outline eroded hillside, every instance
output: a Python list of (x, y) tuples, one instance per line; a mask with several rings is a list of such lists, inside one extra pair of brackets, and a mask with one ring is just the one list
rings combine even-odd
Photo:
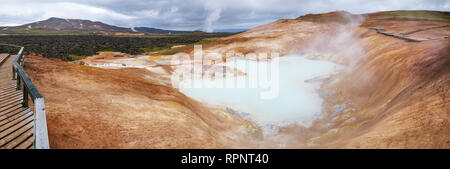
[[(310, 130), (309, 135), (299, 134), (300, 138), (307, 140), (306, 146), (319, 147), (360, 148), (440, 148), (449, 147), (450, 139), (450, 107), (449, 103), (450, 65), (450, 21), (405, 18), (379, 13), (364, 15), (352, 15), (343, 11), (319, 15), (309, 15), (293, 20), (281, 20), (229, 38), (227, 39), (246, 39), (245, 42), (235, 44), (234, 50), (244, 51), (248, 50), (257, 52), (262, 50), (277, 51), (284, 54), (299, 52), (316, 57), (348, 65), (348, 70), (343, 73), (324, 80), (320, 93), (329, 95), (325, 98), (326, 109)], [(412, 42), (380, 34), (369, 28), (381, 28), (393, 33), (406, 35), (411, 38), (432, 39), (421, 42)], [(296, 127), (286, 128), (286, 133), (293, 135), (298, 132)], [(292, 145), (301, 145), (306, 143), (299, 141), (291, 141)], [(221, 48), (210, 47), (214, 50), (220, 50)]]
[[(310, 132), (299, 132), (296, 127), (286, 128), (285, 132), (289, 135), (298, 135), (299, 139), (292, 139), (291, 143), (294, 147), (300, 145), (308, 147), (367, 148), (448, 148), (450, 144), (450, 107), (449, 103), (450, 65), (450, 22), (446, 20), (438, 20), (420, 19), (378, 13), (363, 15), (354, 15), (344, 12), (335, 12), (324, 14), (303, 16), (293, 20), (282, 20), (225, 39), (243, 40), (243, 42), (233, 44), (232, 50), (243, 52), (277, 51), (285, 55), (299, 52), (312, 57), (328, 60), (347, 65), (349, 69), (340, 74), (324, 80), (320, 92), (327, 95), (325, 99), (325, 110), (312, 128), (306, 129)], [(378, 33), (370, 28), (381, 28), (392, 33), (425, 40), (421, 42), (412, 42)], [(225, 48), (220, 46), (208, 48), (217, 52)]]
[[(280, 128), (278, 136), (263, 139), (257, 126), (253, 126), (251, 121), (220, 107), (213, 107), (189, 98), (170, 86), (169, 76), (178, 65), (161, 64), (173, 57), (151, 52), (146, 62), (134, 56), (117, 57), (97, 56), (83, 60), (82, 64), (110, 66), (115, 69), (101, 69), (37, 57), (28, 57), (26, 69), (46, 99), (50, 140), (52, 147), (61, 148), (95, 147), (100, 148), (121, 147), (167, 148), (176, 147), (189, 148), (246, 147), (269, 148), (450, 148), (450, 47), (450, 21), (430, 18), (416, 18), (388, 13), (377, 13), (362, 15), (355, 15), (344, 12), (332, 12), (332, 13), (302, 16), (296, 19), (282, 20), (225, 38), (213, 39), (211, 43), (203, 44), (204, 52), (215, 52), (223, 54), (231, 52), (244, 54), (278, 52), (281, 56), (298, 54), (311, 59), (325, 60), (346, 66), (345, 70), (329, 77), (312, 80), (321, 82), (319, 93), (324, 101), (322, 114), (308, 127), (295, 124)], [(420, 42), (414, 42), (380, 33), (372, 28), (383, 29), (387, 33), (425, 40)], [(184, 46), (173, 50), (193, 54), (193, 46)], [(211, 63), (214, 65), (229, 59), (223, 58)], [(140, 67), (131, 69), (137, 62)]]
[(79, 65), (36, 56), (28, 56), (26, 68), (32, 79), (46, 99), (46, 107), (50, 144), (51, 148), (197, 148), (243, 146), (242, 141), (236, 144), (239, 134), (237, 127), (243, 126), (250, 129), (251, 125), (237, 115), (230, 114), (221, 108), (214, 107), (201, 104), (185, 96), (170, 86), (165, 86), (141, 77), (144, 75), (152, 77), (152, 73), (145, 70), (133, 69), (110, 70)]

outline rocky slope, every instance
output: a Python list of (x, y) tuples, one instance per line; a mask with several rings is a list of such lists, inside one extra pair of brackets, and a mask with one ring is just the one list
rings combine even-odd
[[(285, 127), (284, 133), (292, 138), (288, 142), (289, 147), (376, 148), (449, 148), (450, 138), (450, 89), (450, 24), (449, 20), (416, 18), (402, 15), (393, 15), (389, 12), (375, 13), (363, 15), (353, 15), (346, 12), (333, 12), (324, 14), (308, 15), (290, 20), (282, 20), (250, 30), (244, 33), (221, 39), (225, 44), (206, 47), (209, 51), (220, 52), (230, 51), (246, 53), (271, 52), (278, 52), (284, 55), (299, 53), (318, 59), (328, 60), (348, 66), (347, 70), (340, 74), (324, 80), (320, 92), (325, 95), (325, 110), (320, 118), (316, 120), (313, 127), (305, 129), (300, 126)], [(393, 33), (426, 40), (422, 42), (412, 42), (378, 33), (370, 28), (381, 28)], [(440, 15), (449, 16), (448, 12), (436, 12)]]
[(238, 138), (247, 131), (239, 127), (253, 128), (250, 124), (237, 115), (227, 113), (223, 108), (210, 106), (201, 104), (185, 96), (170, 86), (158, 84), (150, 78), (159, 78), (147, 70), (139, 69), (130, 69), (110, 70), (79, 65), (52, 59), (35, 56), (28, 56), (26, 70), (45, 98), (50, 147), (55, 148), (208, 148), (212, 147), (225, 148), (245, 146), (245, 142)]
[[(267, 139), (261, 138), (257, 126), (235, 114), (227, 112), (221, 108), (209, 106), (191, 99), (164, 83), (176, 65), (168, 65), (158, 66), (162, 71), (132, 68), (112, 69), (100, 69), (36, 57), (27, 58), (26, 68), (33, 80), (46, 98), (50, 139), (52, 146), (57, 148), (70, 147), (120, 148), (127, 147), (162, 148), (182, 147), (187, 148), (247, 147), (266, 148), (450, 148), (450, 39), (450, 22), (444, 19), (448, 12), (435, 12), (430, 16), (423, 17), (387, 12), (358, 15), (340, 11), (323, 14), (308, 15), (293, 19), (285, 19), (225, 38), (215, 39), (213, 43), (203, 45), (204, 52), (215, 52), (223, 54), (230, 52), (246, 54), (279, 52), (280, 56), (292, 54), (299, 54), (309, 58), (327, 60), (347, 66), (345, 70), (333, 76), (321, 79), (312, 79), (322, 83), (319, 92), (324, 100), (324, 110), (311, 126), (292, 125), (281, 128), (278, 135)], [(421, 42), (413, 42), (379, 33), (372, 28), (379, 28), (391, 33), (426, 40)], [(100, 63), (124, 59), (119, 57), (95, 57), (86, 60), (91, 63)], [(192, 54), (192, 49), (187, 48), (177, 50)], [(155, 54), (150, 58), (166, 59)], [(224, 58), (212, 64), (228, 60)]]

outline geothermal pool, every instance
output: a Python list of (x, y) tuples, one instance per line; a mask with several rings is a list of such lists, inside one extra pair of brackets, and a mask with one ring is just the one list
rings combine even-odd
[[(228, 76), (220, 78), (205, 78), (197, 77), (192, 80), (181, 81), (181, 83), (189, 83), (194, 85), (187, 87), (180, 86), (179, 90), (189, 96), (200, 101), (215, 105), (225, 106), (228, 110), (232, 109), (242, 115), (249, 118), (256, 123), (262, 126), (280, 126), (288, 124), (297, 123), (305, 126), (309, 126), (314, 118), (318, 116), (322, 110), (322, 99), (316, 91), (321, 85), (317, 83), (308, 83), (307, 80), (319, 77), (326, 77), (343, 67), (328, 61), (316, 60), (311, 60), (297, 55), (280, 57), (278, 63), (278, 70), (276, 67), (276, 60), (269, 61), (237, 60), (228, 62), (222, 65), (238, 69), (246, 74), (238, 77)], [(269, 92), (278, 93), (275, 97), (267, 98), (262, 98), (260, 93)], [(259, 85), (262, 79), (267, 79), (271, 82), (264, 85)], [(235, 84), (233, 88), (227, 87), (227, 84)], [(267, 71), (261, 71), (264, 66), (268, 67)], [(216, 86), (217, 84), (224, 84), (222, 88)], [(204, 86), (200, 88), (195, 88), (199, 84)], [(259, 69), (251, 69), (257, 67)]]

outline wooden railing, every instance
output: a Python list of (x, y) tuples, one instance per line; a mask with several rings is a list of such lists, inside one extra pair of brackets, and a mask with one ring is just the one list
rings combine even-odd
[[(35, 140), (34, 141), (34, 149), (49, 149), (49, 144), (47, 128), (45, 108), (44, 99), (37, 89), (35, 85), (34, 85), (29, 77), (23, 69), (25, 57), (23, 54), (24, 47), (19, 46), (20, 49), (13, 62), (13, 66), (12, 70), (13, 74), (13, 80), (17, 80), (17, 90), (23, 90), (23, 107), (29, 107), (28, 101), (30, 97), (34, 104), (33, 108), (34, 116), (34, 130), (33, 132)], [(8, 46), (13, 46), (17, 47), (18, 46), (12, 45)]]

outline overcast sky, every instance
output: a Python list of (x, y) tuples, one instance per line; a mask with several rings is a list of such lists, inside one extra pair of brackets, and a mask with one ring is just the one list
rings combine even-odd
[(320, 13), (338, 10), (344, 10), (354, 13), (365, 13), (378, 11), (407, 9), (408, 10), (431, 10), (450, 11), (450, 0), (378, 0), (374, 1), (362, 0), (191, 0), (94, 0), (67, 0), (63, 1), (49, 0), (0, 0), (0, 26), (13, 26), (46, 19), (50, 17), (56, 17), (76, 19), (87, 19), (125, 27), (144, 26), (168, 29), (185, 30), (205, 30), (242, 28), (246, 29), (272, 22), (278, 19), (288, 18), (293, 18), (310, 13)]

